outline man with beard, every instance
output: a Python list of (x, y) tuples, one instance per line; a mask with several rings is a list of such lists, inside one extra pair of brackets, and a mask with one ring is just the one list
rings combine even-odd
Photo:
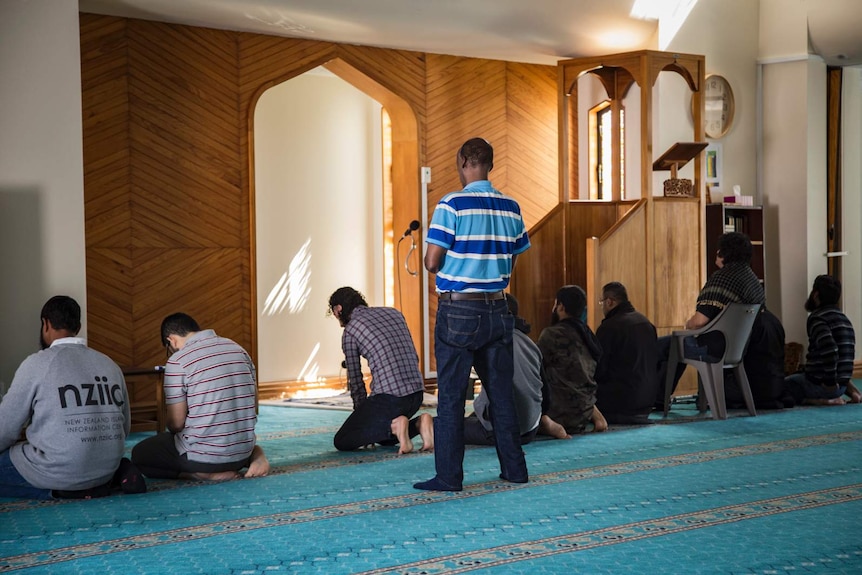
[(202, 330), (192, 317), (184, 313), (176, 313), (166, 317), (161, 324), (161, 339), (169, 356), (166, 364), (163, 384), (169, 432), (157, 434), (138, 443), (132, 450), (132, 460), (147, 477), (169, 479), (188, 479), (204, 481), (218, 481), (240, 478), (239, 471), (247, 467), (244, 478), (267, 476), (270, 467), (261, 447), (256, 444), (256, 372), (253, 362), (245, 350), (232, 340), (218, 336), (212, 329)]
[(785, 380), (785, 392), (792, 397), (797, 404), (822, 405), (843, 405), (845, 392), (853, 403), (862, 403), (862, 397), (851, 381), (855, 352), (855, 331), (847, 316), (839, 310), (838, 305), (841, 294), (841, 283), (830, 275), (818, 275), (804, 307), (810, 314), (807, 320), (808, 349), (804, 371), (790, 375)]
[[(513, 340), (514, 374), (513, 378), (515, 406), (518, 417), (522, 445), (529, 444), (538, 434), (560, 439), (572, 438), (562, 426), (547, 415), (550, 407), (550, 390), (545, 379), (541, 352), (538, 347), (528, 336), (530, 325), (525, 319), (519, 316), (519, 305), (517, 300), (512, 294), (507, 294), (506, 299), (509, 309), (515, 320)], [(473, 402), (474, 412), (464, 419), (465, 443), (471, 445), (496, 445), (493, 429), (491, 404), (484, 386)]]
[[(329, 312), (337, 319), (343, 328), (342, 344), (348, 376), (348, 385), (355, 409), (335, 435), (334, 446), (340, 451), (352, 451), (368, 445), (399, 445), (399, 454), (410, 453), (413, 449), (412, 438), (421, 434), (423, 441), (422, 451), (432, 451), (434, 446), (432, 416), (426, 413), (412, 419), (421, 406), (424, 395), (424, 381), (418, 367), (418, 358), (409, 329), (401, 312), (391, 307), (369, 307), (362, 294), (351, 287), (341, 287), (329, 297)], [(367, 394), (359, 357), (365, 357), (371, 371), (371, 395)]]
[(605, 317), (595, 333), (603, 351), (596, 369), (595, 377), (597, 384), (597, 404), (609, 423), (624, 424), (646, 424), (658, 390), (658, 379), (655, 367), (657, 363), (657, 335), (655, 326), (643, 315), (637, 312), (629, 300), (625, 286), (618, 282), (611, 282), (602, 287), (602, 298), (599, 303)]
[(607, 430), (607, 422), (596, 406), (596, 390), (595, 371), (602, 352), (597, 338), (586, 324), (586, 294), (581, 287), (574, 285), (562, 286), (557, 293), (552, 312), (552, 325), (543, 330), (538, 341), (551, 394), (548, 416), (563, 426), (569, 434), (582, 433), (591, 421), (595, 432)]
[(20, 497), (38, 499), (67, 498), (91, 498), (109, 495), (112, 487), (118, 486), (128, 493), (139, 493), (147, 490), (143, 478), (123, 455), (125, 439), (130, 431), (130, 410), (127, 390), (121, 369), (107, 356), (89, 348), (83, 338), (76, 337), (81, 327), (81, 310), (77, 302), (69, 296), (55, 296), (47, 301), (41, 311), (40, 351), (27, 357), (16, 372), (10, 388), (0, 404), (0, 497)]

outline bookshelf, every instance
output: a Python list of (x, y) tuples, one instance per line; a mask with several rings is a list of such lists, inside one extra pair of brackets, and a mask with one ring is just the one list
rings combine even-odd
[(706, 209), (706, 244), (707, 276), (711, 274), (718, 269), (715, 263), (715, 255), (719, 237), (726, 232), (737, 231), (748, 235), (752, 243), (753, 249), (751, 268), (763, 284), (765, 277), (763, 212), (762, 206), (743, 206), (731, 204), (707, 204)]

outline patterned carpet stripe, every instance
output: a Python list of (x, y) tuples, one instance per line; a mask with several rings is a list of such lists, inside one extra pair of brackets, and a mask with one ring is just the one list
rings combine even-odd
[[(744, 455), (772, 452), (853, 440), (854, 438), (842, 438), (848, 433), (829, 433), (831, 434), (808, 437), (795, 440), (784, 440), (734, 448), (709, 451), (623, 463), (612, 467), (607, 465), (568, 472), (558, 472), (545, 475), (554, 476), (563, 473), (573, 473), (563, 480), (583, 479), (627, 472), (641, 471), (646, 469), (694, 463)], [(365, 450), (347, 455), (335, 452), (323, 454), (318, 461), (304, 460), (298, 463), (289, 465), (274, 465), (270, 473), (271, 476), (338, 468), (392, 459), (397, 456), (390, 450)], [(71, 503), (71, 500), (52, 500), (46, 501), (21, 499), (0, 502), (0, 514), (41, 507)], [(159, 492), (205, 485), (208, 482), (194, 481), (150, 481), (148, 485), (148, 492)], [(333, 428), (317, 428), (268, 434), (261, 438), (268, 440), (329, 433)], [(710, 440), (698, 440), (674, 443), (676, 447), (703, 445)], [(778, 448), (777, 445), (794, 441), (803, 443), (799, 445), (789, 445), (785, 448)], [(411, 455), (429, 457), (434, 454), (418, 451)], [(730, 453), (734, 449), (750, 450), (740, 454)], [(543, 476), (530, 477), (532, 482), (540, 481)], [(681, 458), (679, 464), (668, 461), (675, 458)], [(476, 446), (467, 446), (467, 450), (482, 449)], [(691, 461), (698, 456), (704, 458), (699, 461)], [(627, 470), (628, 466), (639, 466), (635, 469)], [(625, 470), (615, 469), (619, 467), (627, 468)], [(847, 432), (851, 435), (858, 432)], [(576, 475), (583, 472), (583, 476)], [(822, 426), (810, 426), (816, 428)]]
[[(534, 476), (528, 484), (512, 484), (495, 481), (470, 486), (462, 492), (414, 492), (410, 494), (245, 518), (147, 534), (7, 557), (0, 559), (0, 573), (88, 557), (199, 539), (243, 531), (269, 528), (399, 508), (403, 508), (482, 496), (490, 494), (588, 479), (698, 463), (861, 440), (862, 431), (855, 431), (775, 441), (751, 445), (669, 456), (575, 470), (555, 472)], [(350, 460), (359, 464), (361, 458)]]
[(587, 550), (605, 546), (614, 545), (687, 531), (791, 512), (862, 500), (862, 483), (848, 486), (751, 502), (673, 516), (655, 520), (649, 520), (590, 531), (464, 553), (387, 568), (365, 571), (355, 575), (426, 575), (463, 573), (479, 569), (485, 569), (548, 556)]

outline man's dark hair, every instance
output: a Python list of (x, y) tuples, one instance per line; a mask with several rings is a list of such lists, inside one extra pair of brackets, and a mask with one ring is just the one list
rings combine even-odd
[(515, 296), (510, 293), (506, 293), (506, 299), (509, 311), (514, 317), (515, 322), (514, 327), (525, 334), (529, 334), (532, 326), (523, 318), (519, 316), (519, 303)]
[(167, 343), (168, 336), (173, 335), (184, 337), (190, 333), (202, 331), (197, 322), (189, 315), (181, 312), (169, 315), (163, 321), (161, 325), (161, 336), (163, 345)]
[(556, 300), (562, 304), (567, 314), (575, 318), (580, 318), (586, 306), (586, 294), (580, 286), (574, 285), (566, 285), (559, 289), (556, 295)]
[(361, 306), (367, 307), (368, 305), (363, 295), (352, 287), (346, 286), (338, 289), (329, 297), (329, 308), (328, 313), (332, 313), (332, 308), (339, 304), (342, 307), (340, 317), (341, 322), (346, 326), (349, 321), (352, 313), (355, 308)]
[(55, 330), (66, 330), (75, 334), (79, 333), (81, 326), (81, 309), (79, 305), (73, 298), (63, 295), (60, 295), (51, 297), (44, 305), (40, 314), (40, 319), (47, 320)]
[(829, 275), (824, 274), (816, 277), (812, 288), (818, 293), (819, 301), (821, 306), (837, 304), (841, 296), (842, 289), (840, 281)]
[(611, 282), (602, 287), (602, 293), (603, 296), (614, 300), (621, 303), (624, 303), (629, 301), (626, 288), (621, 282)]
[(479, 137), (467, 140), (461, 147), (458, 153), (459, 157), (463, 158), (467, 164), (474, 165), (481, 165), (486, 167), (490, 171), (493, 167), (493, 160), (494, 154), (492, 146), (484, 139)]
[(729, 232), (722, 235), (718, 241), (718, 255), (723, 258), (724, 265), (737, 262), (750, 263), (752, 256), (752, 245), (750, 239), (746, 234), (738, 232)]

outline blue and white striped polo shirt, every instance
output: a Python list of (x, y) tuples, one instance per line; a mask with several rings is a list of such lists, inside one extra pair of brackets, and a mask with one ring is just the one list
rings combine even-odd
[(505, 289), (508, 285), (512, 269), (512, 257), (525, 251), (531, 246), (517, 202), (493, 188), (488, 180), (480, 180), (468, 184), (462, 191), (450, 193), (442, 198), (435, 208), (427, 235), (426, 242), (443, 247), (447, 250), (443, 265), (436, 275), (437, 292), (495, 292)]

